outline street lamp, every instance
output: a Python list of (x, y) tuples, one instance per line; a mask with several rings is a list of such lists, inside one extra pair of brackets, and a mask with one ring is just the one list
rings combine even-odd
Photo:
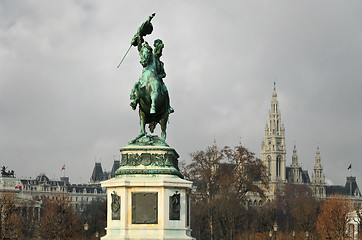
[(293, 240), (295, 240), (295, 231), (293, 230), (292, 232)]
[(95, 234), (96, 238), (96, 240), (100, 239), (98, 238), (99, 236), (98, 230)]
[(269, 231), (269, 234), (270, 240), (272, 239), (272, 231)]
[(278, 229), (278, 226), (276, 222), (275, 223), (273, 226), (274, 234), (274, 240), (276, 240), (276, 233)]
[(306, 231), (306, 239), (308, 240), (309, 238), (309, 233), (310, 232)]
[(84, 226), (85, 235), (84, 233), (85, 237), (85, 240), (86, 240), (86, 232), (87, 232), (89, 227), (88, 223), (85, 223)]

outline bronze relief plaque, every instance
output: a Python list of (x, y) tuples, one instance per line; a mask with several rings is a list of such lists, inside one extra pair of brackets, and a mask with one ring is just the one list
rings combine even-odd
[(115, 191), (114, 190), (112, 194), (111, 192), (112, 203), (111, 201), (112, 218), (112, 220), (120, 220), (120, 195), (119, 197)]
[(180, 200), (180, 192), (179, 194), (177, 190), (176, 193), (173, 195), (169, 197), (169, 220), (180, 220), (180, 207), (181, 209)]
[(132, 195), (132, 224), (157, 224), (158, 222), (158, 193), (156, 192), (133, 192)]

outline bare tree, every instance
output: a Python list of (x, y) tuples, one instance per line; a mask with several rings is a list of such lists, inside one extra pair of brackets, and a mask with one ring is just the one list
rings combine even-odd
[(320, 206), (320, 202), (314, 198), (310, 187), (302, 184), (285, 184), (283, 187), (279, 188), (276, 194), (275, 199), (272, 204), (274, 209), (275, 215), (274, 221), (278, 223), (280, 231), (289, 232), (295, 231), (304, 233), (307, 231), (310, 233), (315, 233), (315, 226), (317, 219)]
[(1, 209), (0, 216), (1, 216), (0, 221), (0, 235), (1, 239), (17, 239), (21, 237), (22, 237), (22, 224), (23, 220), (21, 214), (19, 214), (18, 207), (17, 205), (19, 204), (20, 200), (16, 198), (16, 195), (11, 193), (1, 193), (0, 198)]
[(82, 233), (82, 227), (83, 225), (81, 217), (78, 211), (77, 212), (69, 199), (67, 195), (61, 194), (45, 200), (43, 211), (39, 223), (38, 234), (41, 239), (52, 239), (56, 240), (75, 239), (79, 239)]
[[(193, 209), (198, 205), (198, 211), (192, 211), (193, 214), (201, 214), (192, 218), (203, 219), (207, 219), (207, 223), (198, 221), (199, 226), (192, 226), (194, 233), (198, 233), (204, 232), (202, 236), (195, 236), (199, 239), (235, 239), (235, 236), (241, 231), (242, 221), (244, 216), (246, 195), (250, 192), (257, 194), (264, 199), (264, 190), (268, 187), (269, 178), (266, 169), (261, 160), (255, 158), (255, 154), (240, 145), (233, 148), (228, 147), (218, 150), (215, 145), (203, 151), (198, 151), (191, 154), (192, 160), (190, 164), (181, 164), (181, 169), (183, 169), (186, 178), (192, 180), (197, 187), (193, 197)], [(204, 233), (206, 225), (208, 229), (208, 233)]]
[(346, 238), (346, 229), (348, 218), (347, 214), (351, 211), (352, 207), (350, 200), (337, 196), (332, 198), (325, 201), (321, 208), (321, 212), (318, 216), (317, 226), (317, 230), (320, 235), (322, 239), (332, 240), (338, 239), (342, 239)]

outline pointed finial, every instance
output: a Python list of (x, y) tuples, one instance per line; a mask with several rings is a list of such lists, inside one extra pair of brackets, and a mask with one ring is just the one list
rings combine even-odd
[(275, 98), (277, 97), (276, 88), (276, 83), (274, 79), (274, 85), (272, 97)]
[(215, 153), (217, 152), (217, 147), (216, 140), (214, 137), (214, 142), (212, 148), (212, 152)]
[(294, 143), (293, 154), (296, 154), (297, 150), (296, 148), (296, 144), (294, 140)]

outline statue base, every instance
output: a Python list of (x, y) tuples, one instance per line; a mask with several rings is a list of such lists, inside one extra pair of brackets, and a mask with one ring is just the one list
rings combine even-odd
[(178, 155), (175, 150), (171, 148), (166, 144), (145, 143), (144, 138), (141, 143), (133, 143), (125, 147), (120, 150), (122, 156), (121, 165), (116, 172), (116, 177), (100, 183), (107, 188), (107, 235), (101, 238), (102, 240), (141, 239), (153, 239), (157, 240), (166, 239), (179, 240), (192, 239), (190, 225), (190, 199), (189, 194), (192, 189), (192, 182), (184, 179), (178, 168)]

